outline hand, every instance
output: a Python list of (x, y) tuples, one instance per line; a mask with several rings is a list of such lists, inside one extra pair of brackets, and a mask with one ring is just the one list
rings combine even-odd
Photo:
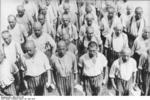
[(102, 85), (106, 85), (107, 82), (105, 78), (102, 83)]

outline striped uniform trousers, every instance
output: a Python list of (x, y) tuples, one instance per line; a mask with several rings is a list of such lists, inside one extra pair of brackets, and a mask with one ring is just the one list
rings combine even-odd
[(63, 96), (61, 95), (68, 96), (74, 95), (73, 94), (73, 87), (74, 83), (73, 85), (74, 75), (72, 74), (69, 76), (63, 77), (58, 73), (56, 71), (55, 75), (56, 74), (55, 78), (56, 84), (59, 94), (59, 95)]
[(17, 94), (16, 93), (15, 84), (13, 82), (11, 85), (7, 86), (4, 88), (0, 88), (0, 95), (3, 96), (16, 96)]
[(142, 74), (143, 86), (142, 86), (145, 93), (145, 95), (149, 95), (148, 94), (150, 87), (150, 67), (148, 61), (149, 60), (147, 60), (142, 67), (143, 67)]
[(47, 81), (47, 72), (45, 72), (39, 76), (35, 77), (29, 76), (25, 76), (25, 81), (26, 79), (28, 87), (27, 90), (29, 95), (43, 95), (44, 94), (44, 90), (45, 84)]
[(108, 61), (108, 66), (111, 67), (113, 62), (117, 59), (119, 58), (119, 52), (115, 52), (114, 50), (109, 49), (108, 52), (108, 57), (107, 55)]
[(128, 95), (129, 95), (129, 91), (131, 86), (133, 82), (132, 78), (131, 78), (127, 81), (123, 80), (119, 78), (116, 78), (115, 83), (116, 81), (116, 85), (119, 91), (117, 91), (116, 95), (125, 95), (123, 96)]
[(100, 93), (101, 88), (103, 79), (103, 74), (99, 74), (101, 75), (91, 77), (87, 76), (83, 76), (83, 87), (86, 95), (99, 95)]

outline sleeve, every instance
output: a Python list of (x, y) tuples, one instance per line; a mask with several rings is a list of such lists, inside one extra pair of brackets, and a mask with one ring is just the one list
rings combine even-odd
[(43, 59), (42, 59), (44, 62), (44, 66), (46, 70), (52, 69), (51, 68), (51, 67), (48, 59), (46, 55), (44, 53), (43, 55)]
[(81, 69), (83, 66), (83, 57), (82, 55), (79, 59), (78, 65)]
[(137, 64), (136, 60), (134, 60), (133, 67), (133, 72), (136, 72), (137, 70)]
[(56, 49), (56, 44), (52, 37), (50, 36), (48, 36), (48, 40), (53, 49), (53, 53), (55, 53)]
[(75, 55), (73, 55), (73, 67), (74, 73), (77, 73), (78, 72), (77, 67), (77, 61)]
[(17, 66), (13, 63), (11, 66), (11, 72), (12, 74), (16, 74), (19, 70)]
[(22, 58), (24, 54), (23, 52), (20, 44), (16, 43), (16, 51)]
[(142, 55), (139, 60), (139, 64), (138, 69), (141, 69), (142, 71), (142, 68), (146, 61), (146, 57)]
[(78, 38), (77, 29), (73, 24), (73, 29), (74, 39), (77, 40)]
[(105, 56), (103, 54), (103, 61), (102, 61), (103, 63), (103, 67), (107, 67), (108, 62)]
[(28, 37), (28, 33), (24, 25), (20, 25), (21, 30), (24, 37)]
[(116, 66), (117, 68), (116, 62), (113, 62), (112, 66), (111, 67), (109, 77), (111, 78), (115, 78), (116, 70)]
[(103, 45), (107, 48), (109, 48), (110, 42), (108, 38), (106, 38), (105, 45)]
[(128, 42), (128, 38), (126, 34), (125, 36), (125, 42), (124, 40), (125, 44), (125, 48), (128, 48), (129, 47)]
[(80, 41), (81, 39), (82, 41), (85, 34), (85, 30), (83, 25), (80, 30), (79, 35)]

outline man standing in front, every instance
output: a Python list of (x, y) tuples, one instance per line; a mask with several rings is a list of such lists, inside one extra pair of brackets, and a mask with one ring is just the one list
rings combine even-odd
[(49, 61), (47, 57), (44, 53), (37, 49), (36, 48), (35, 43), (31, 40), (30, 40), (26, 42), (25, 47), (27, 52), (25, 56), (24, 54), (24, 57), (23, 61), (24, 65), (25, 76), (24, 78), (27, 84), (27, 87), (28, 95), (34, 96), (35, 95), (43, 95), (44, 93), (44, 89), (46, 84), (48, 88), (49, 87), (51, 83), (51, 76), (50, 71), (51, 67), (49, 63)]
[(67, 46), (65, 42), (65, 41), (60, 40), (62, 41), (58, 42), (58, 47), (56, 55), (53, 55), (52, 58), (52, 66), (54, 74), (56, 84), (57, 90), (58, 88), (59, 95), (73, 95), (74, 84), (75, 86), (77, 82), (77, 65), (76, 58), (74, 54), (68, 51), (67, 50)]
[(137, 65), (135, 60), (134, 59), (130, 57), (131, 53), (131, 50), (128, 48), (126, 48), (122, 50), (120, 54), (121, 54), (121, 57), (114, 61), (110, 70), (110, 74), (109, 75), (111, 79), (113, 87), (116, 91), (116, 94), (119, 95), (129, 95), (130, 90), (134, 85), (135, 87), (136, 77), (137, 68), (136, 64)]
[[(90, 42), (88, 45), (88, 52), (84, 54), (84, 55), (80, 57), (79, 62), (80, 71), (81, 77), (81, 81), (83, 81), (83, 85), (86, 95), (98, 95), (100, 94), (102, 85), (106, 84), (107, 80), (107, 71), (108, 73), (107, 66), (107, 61), (106, 57), (102, 54), (98, 52), (98, 46), (96, 42)], [(104, 75), (104, 79), (103, 77)]]

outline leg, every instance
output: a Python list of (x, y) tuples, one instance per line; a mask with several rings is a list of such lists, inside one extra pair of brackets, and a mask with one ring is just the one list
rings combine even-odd
[(92, 94), (92, 92), (89, 78), (85, 78), (84, 76), (83, 81), (84, 79), (83, 84), (83, 85), (86, 97), (87, 96), (91, 96)]
[(2, 93), (6, 95), (7, 96), (16, 96), (17, 95), (16, 92), (15, 86), (13, 82), (11, 85), (7, 87), (3, 90), (2, 89)]

